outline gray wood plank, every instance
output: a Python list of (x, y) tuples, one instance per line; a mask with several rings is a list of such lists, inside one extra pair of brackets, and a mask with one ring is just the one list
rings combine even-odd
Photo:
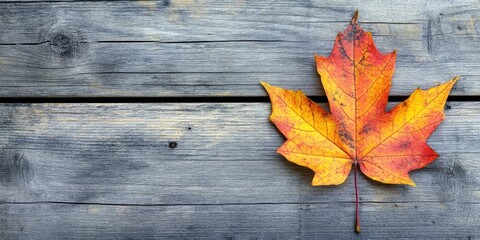
[(411, 239), (475, 239), (480, 236), (478, 225), (480, 218), (480, 204), (436, 203), (418, 203), (371, 203), (361, 204), (362, 233), (358, 235), (354, 233), (353, 226), (354, 207), (349, 203), (303, 204), (216, 205), (156, 206), (130, 206), (51, 204), (0, 204), (0, 238), (6, 239), (173, 239), (302, 239), (390, 239), (394, 238)]
[[(0, 160), (0, 202), (53, 202), (119, 204), (199, 204), (308, 203), (352, 202), (354, 193), (352, 176), (343, 185), (336, 187), (311, 187), (312, 171), (292, 164), (274, 152), (285, 140), (269, 121), (270, 103), (180, 103), (146, 104), (4, 104), (0, 105)], [(364, 178), (359, 178), (360, 197), (363, 202), (407, 202), (411, 201), (432, 202), (478, 203), (480, 195), (480, 168), (477, 163), (480, 129), (478, 122), (480, 115), (478, 102), (451, 102), (447, 111), (447, 119), (432, 136), (428, 143), (442, 156), (424, 169), (411, 173), (418, 187), (382, 185)]]
[(145, 2), (133, 1), (111, 2), (55, 2), (1, 3), (0, 16), (0, 73), (0, 95), (6, 97), (91, 96), (154, 96), (158, 97), (185, 96), (266, 96), (257, 81), (261, 80), (292, 89), (302, 88), (308, 95), (324, 96), (314, 69), (313, 52), (327, 55), (331, 50), (336, 33), (344, 29), (355, 8), (359, 8), (362, 25), (373, 33), (377, 46), (384, 52), (398, 50), (397, 70), (393, 82), (392, 95), (409, 95), (415, 87), (427, 88), (457, 75), (463, 76), (451, 95), (480, 95), (480, 68), (478, 59), (480, 48), (478, 32), (479, 2), (466, 0), (454, 2), (400, 1), (394, 12), (389, 6), (397, 5), (395, 1), (385, 5), (382, 1), (361, 2), (356, 5), (341, 1), (200, 1), (171, 1), (167, 5), (162, 1)]
[[(360, 13), (360, 21), (369, 26), (379, 35), (390, 36), (398, 34), (399, 39), (408, 37), (415, 41), (424, 32), (416, 26), (431, 20), (431, 34), (458, 34), (462, 31), (467, 35), (476, 35), (475, 22), (480, 4), (475, 0), (461, 0), (453, 2), (437, 2), (406, 0), (389, 0), (390, 5), (381, 0), (353, 3), (347, 0), (333, 1), (280, 0), (258, 1), (216, 0), (206, 1), (172, 0), (166, 5), (163, 0), (158, 1), (86, 1), (74, 2), (6, 3), (2, 4), (2, 22), (9, 28), (1, 28), (0, 43), (35, 43), (48, 40), (61, 31), (77, 33), (76, 40), (97, 41), (164, 41), (168, 42), (185, 41), (250, 40), (333, 40), (336, 33), (343, 30), (357, 8)], [(402, 2), (392, 12), (391, 5)], [(405, 37), (394, 30), (403, 30)], [(442, 27), (441, 31), (436, 27)]]

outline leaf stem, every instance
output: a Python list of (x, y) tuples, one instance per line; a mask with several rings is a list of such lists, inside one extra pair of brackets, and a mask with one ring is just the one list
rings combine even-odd
[(360, 233), (360, 228), (359, 211), (359, 201), (358, 192), (357, 175), (357, 163), (355, 163), (354, 166), (354, 176), (355, 194), (355, 201), (356, 215), (356, 219), (355, 230), (357, 234)]

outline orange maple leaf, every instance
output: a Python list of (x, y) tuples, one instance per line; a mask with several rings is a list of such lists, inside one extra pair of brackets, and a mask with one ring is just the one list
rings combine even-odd
[(370, 32), (365, 32), (358, 24), (358, 13), (356, 12), (345, 31), (337, 35), (332, 52), (328, 58), (315, 55), (316, 65), (329, 102), (330, 112), (325, 110), (307, 97), (300, 91), (285, 90), (262, 82), (270, 97), (272, 104), (272, 112), (270, 119), (288, 140), (277, 151), (290, 161), (313, 170), (315, 174), (312, 182), (313, 186), (326, 185), (338, 185), (344, 182), (350, 172), (353, 164), (356, 199), (356, 232), (360, 231), (358, 212), (358, 191), (356, 178), (357, 166), (369, 178), (383, 183), (415, 185), (408, 175), (410, 171), (424, 167), (438, 157), (437, 153), (427, 145), (426, 140), (445, 117), (443, 109), (450, 90), (458, 79), (456, 77), (445, 83), (427, 90), (416, 89), (408, 99), (386, 112), (388, 97), (395, 65), (396, 51), (385, 55), (380, 53), (375, 46)]

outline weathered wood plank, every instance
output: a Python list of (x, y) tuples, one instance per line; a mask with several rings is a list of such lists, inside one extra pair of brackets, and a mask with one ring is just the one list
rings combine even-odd
[(406, 96), (417, 86), (426, 88), (457, 75), (463, 76), (451, 95), (480, 95), (480, 66), (478, 60), (480, 46), (478, 31), (480, 2), (465, 0), (453, 3), (447, 2), (400, 1), (394, 12), (389, 9), (394, 3), (383, 5), (381, 1), (362, 2), (355, 6), (346, 2), (276, 1), (207, 1), (199, 3), (192, 1), (172, 1), (163, 6), (164, 1), (148, 2), (129, 1), (115, 2), (76, 2), (2, 3), (0, 11), (0, 73), (0, 95), (6, 97), (61, 96), (245, 96), (266, 96), (258, 81), (262, 80), (288, 88), (301, 88), (309, 95), (325, 95), (318, 83), (312, 53), (327, 55), (330, 51), (336, 33), (344, 29), (355, 8), (360, 9), (362, 25), (373, 33), (377, 46), (384, 52), (398, 49), (397, 71), (393, 83), (392, 94)]
[(474, 239), (480, 235), (478, 224), (480, 220), (480, 204), (436, 203), (419, 203), (371, 203), (361, 204), (362, 214), (362, 232), (359, 236), (354, 233), (353, 226), (354, 210), (351, 203), (305, 204), (268, 204), (246, 205), (197, 205), (175, 206), (125, 206), (53, 204), (0, 204), (0, 238), (5, 239), (113, 239), (158, 239), (186, 238), (203, 239), (351, 239), (390, 239), (394, 238), (439, 239)]
[[(266, 95), (258, 81), (264, 81), (292, 89), (300, 88), (310, 95), (324, 95), (315, 67), (311, 47), (305, 47), (312, 44), (284, 43), (267, 43), (245, 42), (239, 43), (155, 44), (157, 43), (121, 44), (115, 43), (91, 44), (84, 56), (63, 61), (55, 56), (46, 57), (42, 52), (49, 51), (49, 46), (0, 46), (0, 51), (6, 63), (1, 65), (2, 78), (0, 92), (4, 96), (21, 96), (25, 97), (40, 96), (262, 96)], [(397, 71), (393, 81), (392, 95), (408, 95), (417, 87), (429, 88), (454, 76), (450, 60), (446, 62), (437, 61), (428, 63), (417, 61), (412, 56), (402, 55), (399, 61)], [(454, 89), (451, 95), (473, 95), (480, 89), (480, 75), (475, 75), (480, 66), (476, 66), (477, 62), (467, 67), (463, 67), (470, 61), (477, 61), (477, 56), (467, 54), (470, 58), (457, 61), (455, 68), (458, 74), (467, 74), (473, 66), (473, 75), (463, 76)], [(459, 59), (467, 56), (463, 54), (455, 56)]]
[[(190, 103), (170, 103), (166, 104), (2, 104), (0, 108), (0, 181), (0, 202), (53, 202), (124, 204), (208, 204), (247, 203), (289, 203), (294, 202), (309, 203), (350, 202), (354, 199), (352, 178), (339, 187), (314, 188), (309, 185), (313, 174), (310, 170), (291, 164), (274, 151), (284, 140), (268, 119), (270, 103)], [(380, 185), (364, 178), (360, 179), (360, 197), (363, 202), (406, 202), (413, 201), (436, 202), (480, 203), (480, 168), (477, 163), (480, 143), (479, 102), (452, 102), (447, 112), (448, 118), (433, 135), (428, 143), (442, 155), (438, 160), (423, 170), (411, 173), (418, 187)]]
[[(165, 41), (169, 42), (184, 41), (255, 40), (332, 40), (335, 34), (343, 29), (357, 8), (360, 12), (362, 21), (379, 35), (392, 36), (400, 33), (391, 30), (403, 30), (407, 36), (398, 36), (400, 40), (407, 37), (416, 41), (423, 31), (416, 26), (431, 20), (431, 34), (449, 34), (456, 35), (463, 31), (465, 35), (477, 35), (475, 22), (480, 4), (475, 0), (464, 0), (453, 2), (436, 2), (408, 0), (392, 0), (387, 4), (381, 0), (377, 0), (352, 4), (349, 0), (331, 1), (282, 0), (276, 1), (243, 1), (231, 0), (221, 1), (217, 0), (205, 1), (171, 0), (166, 5), (163, 0), (158, 0), (145, 5), (146, 1), (85, 1), (68, 3), (64, 2), (55, 3), (51, 1), (44, 3), (2, 3), (2, 23), (8, 27), (0, 29), (0, 43), (36, 43), (49, 40), (60, 30), (77, 33), (77, 40), (96, 41)], [(392, 12), (391, 5), (402, 2)]]

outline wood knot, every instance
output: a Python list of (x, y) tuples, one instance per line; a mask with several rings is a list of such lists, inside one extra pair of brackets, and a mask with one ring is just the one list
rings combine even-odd
[[(49, 44), (45, 44), (45, 50), (48, 51), (52, 63), (58, 63), (65, 64), (65, 60), (72, 59), (76, 59), (86, 52), (88, 48), (88, 43), (85, 39), (80, 32), (71, 30), (59, 29), (55, 29), (55, 31), (45, 33), (40, 37), (42, 42), (48, 42)], [(57, 62), (60, 60), (62, 62)]]
[(447, 178), (453, 178), (455, 177), (461, 179), (466, 179), (467, 177), (467, 170), (460, 164), (456, 162), (454, 162), (453, 166), (450, 167), (444, 170), (444, 173)]
[(23, 185), (27, 184), (31, 182), (34, 176), (34, 172), (33, 167), (30, 162), (23, 153), (18, 152), (10, 150), (5, 149), (0, 152), (0, 184), (15, 186)]
[(50, 41), (50, 47), (52, 51), (59, 55), (64, 56), (70, 56), (73, 54), (74, 50), (74, 44), (71, 38), (67, 34), (61, 33), (57, 33), (59, 34), (54, 35)]

